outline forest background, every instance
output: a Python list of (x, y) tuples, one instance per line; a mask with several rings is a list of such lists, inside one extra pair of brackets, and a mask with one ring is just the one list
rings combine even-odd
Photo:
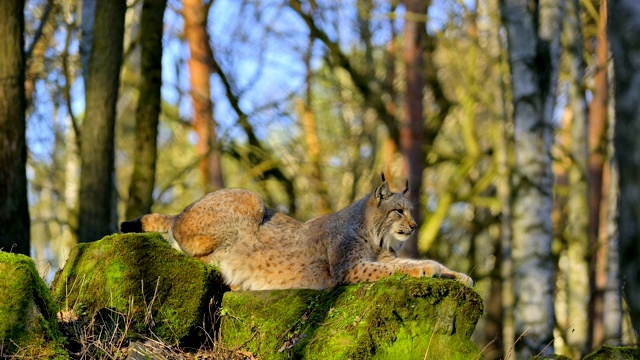
[(474, 277), (487, 309), (473, 336), (487, 359), (520, 358), (556, 352), (576, 359), (602, 344), (637, 344), (634, 327), (640, 326), (640, 220), (640, 110), (640, 39), (640, 5), (630, 0), (464, 0), (356, 0), (350, 1), (298, 0), (2, 0), (0, 12), (0, 249), (32, 255), (46, 280), (63, 265), (71, 247), (117, 231), (117, 223), (152, 211), (174, 214), (209, 191), (225, 187), (247, 188), (261, 195), (269, 205), (300, 219), (338, 210), (371, 191), (379, 182), (381, 171), (397, 189), (408, 179), (420, 231), (401, 249), (402, 256), (433, 258)]

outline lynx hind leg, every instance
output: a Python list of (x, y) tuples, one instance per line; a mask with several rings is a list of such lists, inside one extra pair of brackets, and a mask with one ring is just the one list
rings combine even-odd
[(263, 201), (255, 194), (247, 190), (235, 189), (227, 189), (210, 193), (188, 207), (177, 218), (173, 228), (172, 235), (183, 251), (189, 255), (203, 260), (212, 259), (211, 254), (222, 244), (230, 245), (238, 241), (242, 233), (250, 232), (256, 232), (264, 216), (265, 208)]

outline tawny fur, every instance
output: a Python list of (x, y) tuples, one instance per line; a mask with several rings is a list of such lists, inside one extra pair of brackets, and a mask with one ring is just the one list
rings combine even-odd
[(451, 270), (432, 260), (417, 260), (398, 258), (390, 247), (391, 241), (405, 241), (414, 231), (416, 224), (411, 215), (412, 206), (403, 193), (392, 193), (384, 180), (376, 190), (337, 213), (319, 216), (303, 223), (265, 206), (262, 200), (254, 193), (240, 189), (227, 189), (209, 193), (186, 208), (182, 213), (175, 216), (152, 214), (137, 219), (141, 224), (141, 230), (147, 232), (154, 231), (170, 233), (185, 253), (202, 261), (219, 267), (227, 284), (233, 289), (250, 290), (285, 289), (298, 288), (325, 289), (341, 284), (375, 281), (398, 272), (415, 277), (428, 276), (453, 278), (473, 287), (473, 280), (466, 275)]

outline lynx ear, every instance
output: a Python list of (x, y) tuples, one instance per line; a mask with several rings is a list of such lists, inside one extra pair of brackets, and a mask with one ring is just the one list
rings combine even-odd
[(392, 193), (387, 182), (383, 180), (383, 182), (375, 191), (375, 197), (380, 201), (385, 199), (392, 195)]
[(402, 193), (404, 194), (402, 195), (406, 195), (406, 194), (409, 190), (409, 183), (408, 179), (406, 179), (405, 186), (405, 188)]

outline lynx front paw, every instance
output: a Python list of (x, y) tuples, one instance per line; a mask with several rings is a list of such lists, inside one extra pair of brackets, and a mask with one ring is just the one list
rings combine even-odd
[(455, 277), (457, 281), (458, 281), (470, 287), (472, 287), (474, 286), (474, 282), (472, 278), (466, 275), (461, 273), (457, 273)]
[(474, 287), (474, 282), (471, 277), (462, 273), (457, 272), (446, 269), (443, 273), (441, 277), (449, 279), (454, 279), (470, 287)]
[(440, 278), (442, 276), (443, 270), (443, 266), (439, 264), (434, 262), (430, 262), (422, 266), (423, 274), (423, 276)]

